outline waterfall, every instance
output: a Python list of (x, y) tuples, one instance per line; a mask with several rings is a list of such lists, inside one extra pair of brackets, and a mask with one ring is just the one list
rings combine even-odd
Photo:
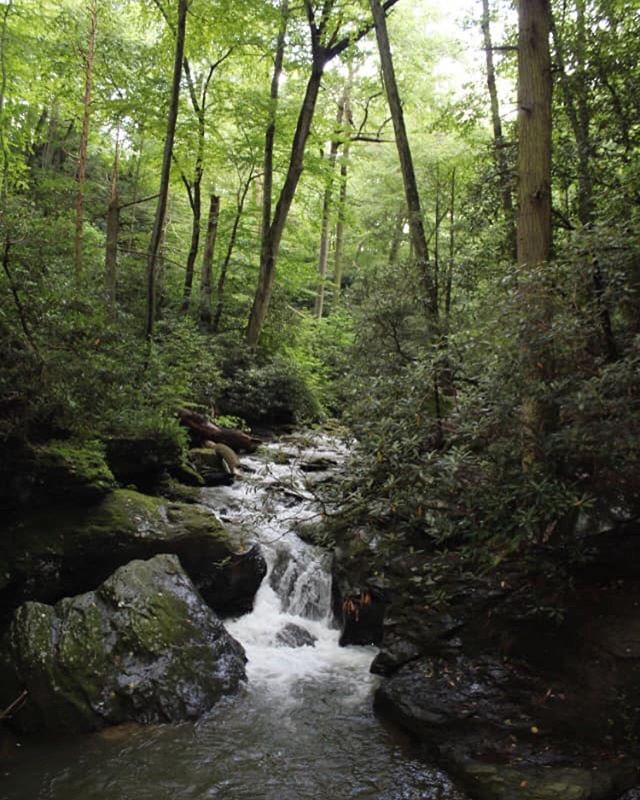
[(229, 632), (244, 645), (249, 660), (247, 666), (249, 684), (284, 695), (290, 695), (299, 680), (311, 681), (340, 673), (358, 675), (356, 695), (362, 696), (370, 691), (372, 678), (368, 673), (368, 666), (375, 652), (371, 647), (339, 648), (338, 643), (339, 631), (333, 622), (331, 608), (331, 556), (325, 550), (302, 541), (292, 530), (302, 521), (311, 520), (318, 515), (317, 503), (306, 485), (304, 469), (312, 465), (315, 480), (337, 469), (346, 452), (339, 444), (318, 436), (309, 444), (276, 443), (263, 446), (259, 454), (241, 459), (248, 469), (232, 486), (204, 489), (203, 499), (229, 529), (234, 530), (249, 543), (253, 539), (259, 542), (268, 566), (267, 574), (256, 597), (253, 612), (225, 623)]

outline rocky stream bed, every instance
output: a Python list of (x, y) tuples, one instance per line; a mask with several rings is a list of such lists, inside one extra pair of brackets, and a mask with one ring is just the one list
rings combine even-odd
[[(343, 545), (334, 554), (299, 537), (320, 514), (313, 487), (338, 478), (347, 448), (336, 440), (316, 436), (285, 438), (242, 458), (244, 469), (233, 484), (189, 489), (171, 483), (168, 499), (114, 487), (115, 480), (66, 507), (36, 509), (9, 527), (0, 547), (0, 602), (4, 632), (0, 657), (0, 708), (22, 699), (10, 716), (0, 752), (0, 800), (106, 798), (224, 798), (231, 800), (378, 798), (385, 800), (601, 800), (638, 800), (635, 728), (639, 703), (638, 579), (630, 555), (602, 574), (584, 573), (584, 595), (561, 626), (549, 630), (518, 598), (516, 575), (468, 580), (452, 591), (446, 609), (394, 605), (393, 590), (411, 564), (389, 564), (384, 590), (367, 576), (366, 554)], [(614, 717), (627, 711), (629, 740), (621, 743), (607, 727), (621, 729)], [(382, 622), (391, 597), (391, 614)]]

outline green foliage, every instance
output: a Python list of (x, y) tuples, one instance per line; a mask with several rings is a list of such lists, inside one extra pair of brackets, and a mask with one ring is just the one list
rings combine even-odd
[(320, 413), (319, 401), (306, 381), (303, 374), (295, 362), (283, 355), (260, 359), (248, 351), (241, 351), (224, 365), (228, 382), (219, 400), (219, 408), (222, 414), (233, 413), (253, 424), (286, 425), (317, 419)]

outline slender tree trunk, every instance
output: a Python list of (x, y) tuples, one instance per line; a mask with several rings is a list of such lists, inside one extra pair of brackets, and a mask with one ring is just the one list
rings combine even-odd
[(153, 334), (156, 312), (156, 290), (158, 253), (163, 230), (163, 225), (166, 213), (172, 152), (178, 111), (180, 84), (186, 30), (187, 0), (178, 0), (178, 22), (176, 30), (176, 42), (172, 85), (163, 156), (159, 195), (148, 254), (147, 269), (147, 303), (145, 332), (146, 338), (151, 338)]
[(393, 124), (405, 191), (413, 250), (422, 276), (426, 299), (428, 315), (433, 321), (437, 320), (438, 308), (436, 289), (432, 274), (417, 183), (395, 74), (383, 7), (378, 0), (369, 0), (372, 10), (386, 93)]
[(273, 219), (263, 237), (261, 252), (259, 281), (249, 319), (247, 330), (247, 342), (251, 348), (256, 346), (265, 320), (274, 285), (276, 263), (285, 223), (288, 215), (303, 167), (304, 151), (310, 130), (326, 60), (324, 52), (319, 55), (315, 55), (298, 120), (292, 146), (288, 170), (276, 207)]
[(97, 5), (94, 1), (89, 8), (89, 30), (86, 50), (84, 54), (85, 70), (85, 81), (83, 103), (83, 118), (76, 178), (77, 187), (75, 205), (76, 214), (75, 231), (75, 270), (77, 282), (81, 280), (83, 269), (83, 234), (84, 200), (89, 131), (91, 112), (92, 91), (96, 44), (97, 24)]
[(451, 308), (452, 294), (452, 284), (454, 267), (455, 247), (455, 204), (456, 182), (456, 171), (453, 167), (451, 174), (450, 196), (449, 239), (449, 261), (446, 280), (445, 293), (445, 315), (446, 321), (445, 328), (448, 333)]
[(211, 194), (210, 200), (205, 247), (202, 262), (200, 289), (200, 319), (206, 325), (210, 325), (212, 313), (212, 279), (213, 263), (219, 216), (220, 200), (219, 195)]
[(119, 206), (118, 183), (119, 157), (119, 130), (118, 130), (115, 147), (115, 152), (110, 185), (110, 195), (106, 219), (105, 280), (106, 299), (112, 315), (115, 315), (116, 291), (117, 259), (119, 231)]
[(271, 222), (273, 185), (273, 157), (276, 129), (276, 122), (280, 80), (282, 75), (284, 56), (286, 33), (289, 16), (288, 0), (282, 0), (280, 9), (281, 13), (281, 22), (276, 44), (274, 64), (270, 89), (270, 98), (268, 122), (265, 133), (264, 156), (262, 206), (261, 249), (265, 248), (264, 244)]
[[(347, 134), (344, 142), (340, 167), (339, 199), (335, 232), (334, 269), (333, 283), (334, 287), (334, 306), (339, 307), (341, 300), (341, 296), (343, 272), (343, 255), (345, 222), (347, 205), (349, 155), (350, 156), (351, 137)], [(350, 64), (348, 81), (344, 96), (344, 117), (348, 131), (352, 126), (352, 116), (350, 98), (353, 79), (353, 70)]]
[(391, 267), (397, 264), (402, 244), (404, 227), (406, 220), (406, 210), (404, 204), (403, 204), (396, 215), (391, 241), (389, 249), (388, 262)]
[(348, 162), (350, 150), (350, 140), (347, 138), (344, 145), (340, 169), (340, 184), (338, 210), (335, 233), (334, 270), (334, 303), (336, 306), (340, 305), (343, 274), (343, 262), (344, 234), (347, 202), (348, 180)]
[(523, 445), (522, 461), (525, 470), (544, 459), (544, 437), (553, 425), (551, 408), (533, 388), (550, 379), (553, 373), (553, 357), (548, 340), (552, 320), (551, 301), (542, 277), (542, 269), (550, 257), (552, 241), (551, 210), (551, 71), (549, 48), (550, 14), (549, 0), (519, 0), (518, 79), (519, 132), (518, 168), (519, 178), (519, 205), (517, 239), (518, 262), (522, 277), (519, 288), (523, 317), (527, 322), (527, 329), (520, 338), (520, 350), (525, 381), (529, 386), (522, 403)]
[(218, 332), (224, 304), (224, 295), (229, 266), (231, 261), (231, 257), (235, 246), (238, 231), (246, 199), (253, 177), (252, 173), (247, 180), (243, 188), (238, 193), (236, 213), (234, 219), (225, 257), (221, 265), (219, 277), (217, 285), (217, 293), (216, 309), (212, 327), (214, 332)]
[(198, 97), (188, 58), (183, 58), (183, 67), (186, 78), (192, 106), (196, 116), (198, 133), (194, 171), (194, 177), (191, 183), (183, 176), (184, 183), (187, 187), (192, 213), (192, 229), (191, 242), (186, 264), (182, 309), (183, 313), (188, 311), (191, 301), (194, 271), (200, 241), (202, 208), (201, 195), (201, 188), (204, 171), (204, 162), (206, 127), (206, 115), (208, 91), (211, 79), (216, 69), (231, 53), (231, 48), (227, 53), (210, 66), (207, 75), (201, 82), (201, 93)]
[(494, 137), (494, 153), (496, 166), (500, 180), (502, 207), (507, 231), (507, 238), (508, 252), (515, 261), (517, 255), (515, 219), (511, 187), (512, 179), (506, 154), (496, 82), (496, 76), (493, 58), (493, 47), (490, 28), (490, 19), (489, 0), (482, 0), (483, 12), (481, 25), (486, 55), (487, 83), (489, 93)]
[(6, 56), (8, 25), (9, 15), (12, 9), (13, 4), (13, 0), (9, 0), (4, 7), (2, 11), (2, 17), (0, 31), (0, 152), (2, 155), (2, 169), (0, 193), (3, 208), (8, 188), (9, 166), (9, 150), (5, 135), (5, 128), (4, 109), (8, 78)]
[(325, 284), (327, 273), (329, 250), (329, 231), (332, 206), (334, 177), (336, 160), (341, 141), (342, 126), (345, 106), (344, 107), (344, 97), (339, 101), (336, 117), (336, 132), (330, 144), (328, 159), (328, 173), (323, 200), (320, 244), (318, 268), (319, 278), (314, 307), (314, 316), (318, 319), (322, 319), (324, 308)]
[[(363, 37), (370, 29), (369, 25), (338, 40), (338, 28), (327, 34), (327, 27), (336, 0), (326, 0), (322, 5), (320, 21), (316, 20), (316, 6), (309, 0), (304, 0), (304, 6), (307, 16), (311, 40), (312, 60), (311, 68), (293, 139), (287, 171), (273, 217), (268, 223), (264, 217), (259, 277), (246, 332), (246, 340), (250, 347), (256, 347), (265, 320), (273, 289), (276, 264), (284, 228), (303, 167), (305, 147), (308, 139), (324, 70), (330, 61)], [(392, 7), (398, 0), (386, 0), (381, 12)], [(330, 45), (323, 45), (323, 36), (328, 38)]]
[(141, 164), (145, 142), (144, 135), (144, 130), (143, 126), (140, 130), (139, 152), (136, 160), (132, 188), (132, 200), (131, 204), (132, 208), (131, 216), (130, 231), (128, 241), (128, 249), (134, 250), (137, 218), (138, 195), (140, 180)]
[(195, 262), (197, 257), (199, 247), (201, 228), (201, 218), (202, 214), (201, 201), (202, 162), (200, 162), (200, 168), (196, 167), (196, 176), (191, 187), (192, 226), (190, 247), (187, 258), (185, 272), (185, 277), (183, 291), (183, 297), (181, 309), (183, 313), (188, 311), (191, 301)]

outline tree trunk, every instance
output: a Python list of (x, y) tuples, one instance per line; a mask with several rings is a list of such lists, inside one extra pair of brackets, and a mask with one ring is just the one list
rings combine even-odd
[(200, 319), (206, 325), (210, 325), (212, 313), (212, 280), (213, 262), (218, 225), (220, 202), (220, 197), (211, 193), (204, 255), (203, 253), (200, 289)]
[(320, 55), (314, 54), (314, 60), (299, 115), (293, 141), (287, 174), (277, 203), (273, 220), (265, 232), (261, 249), (259, 281), (249, 319), (246, 337), (250, 347), (256, 347), (265, 320), (273, 289), (276, 263), (285, 223), (291, 206), (303, 167), (305, 146), (309, 135), (323, 73), (326, 62), (324, 51)]
[(6, 57), (6, 47), (9, 15), (12, 9), (13, 4), (13, 0), (9, 0), (4, 7), (2, 14), (2, 21), (0, 31), (0, 152), (2, 156), (2, 171), (0, 193), (3, 208), (8, 188), (9, 166), (9, 151), (5, 136), (5, 131), (4, 108), (8, 77)]
[(194, 269), (199, 247), (201, 226), (201, 218), (202, 214), (201, 205), (201, 192), (202, 170), (200, 161), (200, 168), (196, 166), (196, 176), (191, 188), (192, 227), (190, 247), (186, 263), (182, 305), (181, 308), (182, 312), (187, 312), (190, 305), (192, 292)]
[(178, 110), (182, 65), (186, 30), (187, 0), (178, 0), (178, 22), (176, 30), (176, 42), (172, 85), (165, 140), (159, 194), (148, 255), (147, 268), (147, 302), (145, 334), (150, 339), (153, 335), (156, 313), (156, 298), (157, 260), (166, 212), (171, 164), (171, 160)]
[[(335, 234), (334, 267), (333, 283), (334, 287), (334, 306), (339, 307), (341, 300), (341, 296), (343, 272), (343, 250), (345, 221), (347, 204), (348, 173), (351, 139), (350, 135), (345, 135), (340, 168), (340, 175), (339, 196)], [(344, 95), (344, 117), (346, 121), (346, 130), (350, 130), (353, 124), (350, 99), (353, 80), (353, 68), (350, 63), (348, 81)]]
[(284, 54), (286, 33), (289, 15), (288, 0), (282, 0), (280, 9), (281, 13), (281, 22), (276, 44), (275, 58), (270, 89), (270, 100), (268, 121), (265, 133), (263, 181), (261, 239), (263, 248), (266, 236), (271, 223), (272, 197), (273, 189), (273, 156), (276, 128), (276, 120), (280, 81), (283, 68)]
[(369, 0), (372, 10), (386, 93), (393, 124), (405, 191), (413, 249), (422, 278), (426, 297), (428, 315), (433, 321), (437, 320), (438, 312), (437, 296), (429, 262), (428, 249), (416, 178), (395, 74), (383, 7), (378, 0)]
[(115, 147), (115, 152), (110, 187), (110, 197), (107, 211), (106, 222), (105, 280), (106, 299), (112, 316), (115, 316), (117, 260), (119, 229), (119, 206), (118, 183), (119, 157), (119, 130)]
[[(322, 78), (326, 64), (360, 39), (371, 29), (369, 25), (338, 40), (339, 28), (335, 29), (328, 34), (329, 46), (322, 44), (323, 36), (327, 35), (327, 25), (336, 0), (324, 0), (320, 21), (316, 22), (316, 10), (311, 0), (303, 0), (308, 21), (311, 41), (312, 57), (311, 71), (308, 80), (293, 139), (287, 172), (273, 217), (268, 223), (264, 217), (259, 277), (254, 299), (247, 326), (246, 339), (251, 348), (257, 345), (266, 316), (273, 289), (277, 258), (284, 228), (303, 167), (305, 148), (309, 135)], [(386, 0), (381, 12), (393, 6), (398, 0)]]
[(499, 177), (503, 212), (506, 226), (508, 251), (511, 257), (515, 260), (517, 256), (515, 219), (511, 187), (512, 179), (506, 154), (496, 82), (496, 76), (493, 58), (493, 47), (490, 29), (490, 19), (489, 0), (482, 0), (483, 8), (483, 13), (481, 25), (486, 55), (487, 83), (489, 93), (494, 137), (494, 154), (496, 166)]
[(552, 239), (551, 211), (551, 74), (549, 47), (550, 14), (548, 0), (519, 0), (518, 79), (519, 132), (518, 168), (519, 178), (519, 205), (517, 239), (518, 263), (522, 276), (519, 288), (523, 315), (527, 324), (519, 342), (525, 383), (528, 384), (522, 404), (523, 444), (522, 461), (525, 470), (544, 459), (544, 437), (551, 428), (553, 411), (549, 403), (539, 399), (539, 385), (553, 376), (553, 359), (548, 340), (551, 323), (552, 306), (540, 268), (550, 259)]
[(91, 101), (96, 44), (97, 22), (97, 6), (94, 1), (89, 8), (89, 30), (86, 50), (84, 54), (85, 70), (85, 81), (83, 103), (83, 118), (76, 177), (77, 188), (76, 192), (75, 207), (76, 212), (74, 257), (76, 280), (80, 282), (83, 270), (83, 233), (84, 199), (89, 130), (91, 111)]
[(214, 332), (218, 331), (223, 308), (224, 298), (224, 294), (229, 265), (234, 248), (246, 198), (252, 181), (254, 176), (251, 174), (245, 183), (244, 187), (238, 193), (236, 212), (229, 240), (225, 257), (221, 265), (220, 273), (217, 286), (217, 296), (216, 309), (212, 327)]
[(339, 101), (336, 117), (336, 132), (330, 144), (328, 159), (328, 173), (323, 200), (320, 244), (318, 270), (319, 278), (314, 307), (314, 316), (318, 319), (322, 319), (324, 308), (325, 284), (327, 272), (329, 249), (329, 230), (332, 207), (334, 175), (338, 151), (341, 143), (340, 138), (345, 109), (344, 97)]

